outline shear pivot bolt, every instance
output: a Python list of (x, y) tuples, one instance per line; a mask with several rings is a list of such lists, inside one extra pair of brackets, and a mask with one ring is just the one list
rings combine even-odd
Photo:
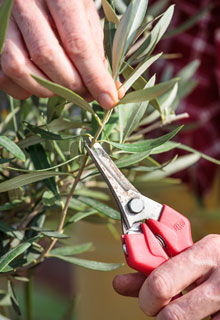
[(141, 212), (144, 208), (144, 204), (142, 200), (138, 198), (135, 198), (131, 200), (130, 201), (128, 204), (128, 206), (131, 212), (136, 214)]

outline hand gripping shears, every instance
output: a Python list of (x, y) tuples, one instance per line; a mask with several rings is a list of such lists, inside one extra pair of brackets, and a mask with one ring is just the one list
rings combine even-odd
[(117, 167), (99, 143), (95, 143), (92, 149), (87, 142), (86, 147), (89, 154), (93, 161), (105, 180), (115, 199), (121, 214), (122, 229), (123, 233), (122, 238), (122, 245), (127, 263), (130, 267), (148, 276), (154, 269), (164, 262), (193, 245), (191, 234), (191, 229), (189, 220), (175, 210), (166, 205), (162, 205), (155, 201), (141, 194), (128, 180)]

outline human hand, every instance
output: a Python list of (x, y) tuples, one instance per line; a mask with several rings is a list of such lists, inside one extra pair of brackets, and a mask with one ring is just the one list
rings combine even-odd
[[(220, 320), (220, 235), (208, 235), (183, 252), (164, 263), (154, 270), (147, 279), (139, 273), (116, 276), (113, 282), (114, 289), (122, 295), (139, 297), (139, 305), (146, 315), (151, 316), (156, 316), (156, 320), (201, 320), (207, 316), (215, 313), (212, 320)], [(170, 300), (185, 289), (187, 293), (180, 297), (173, 300)]]
[(118, 102), (118, 93), (114, 82), (108, 71), (103, 46), (103, 32), (93, 0), (15, 0), (10, 20), (7, 34), (1, 58), (0, 81), (0, 88), (14, 97), (18, 99), (24, 99), (33, 94), (42, 97), (49, 97), (53, 95), (50, 91), (38, 84), (30, 75), (33, 74), (53, 81), (71, 89), (88, 100), (95, 99), (106, 109), (113, 107)]

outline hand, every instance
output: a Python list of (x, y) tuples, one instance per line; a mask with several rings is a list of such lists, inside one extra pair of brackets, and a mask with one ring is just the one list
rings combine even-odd
[(103, 32), (100, 23), (99, 17), (95, 8), (93, 0), (15, 0), (10, 20), (6, 39), (2, 53), (1, 59), (0, 82), (0, 88), (2, 89), (17, 99), (24, 99), (33, 94), (42, 97), (50, 97), (52, 93), (38, 84), (30, 75), (33, 74), (53, 81), (71, 89), (88, 100), (95, 99), (106, 109), (113, 107), (118, 102), (118, 93), (114, 82), (108, 71), (103, 46)]
[[(156, 320), (201, 320), (207, 316), (215, 313), (212, 320), (220, 320), (220, 235), (209, 235), (198, 242), (188, 249), (164, 263), (154, 270), (146, 280), (143, 275), (136, 273), (116, 276), (113, 283), (115, 290), (122, 295), (133, 296), (139, 296), (139, 305), (146, 315), (151, 316), (156, 316)], [(187, 293), (182, 296), (171, 301), (171, 299), (186, 288)]]

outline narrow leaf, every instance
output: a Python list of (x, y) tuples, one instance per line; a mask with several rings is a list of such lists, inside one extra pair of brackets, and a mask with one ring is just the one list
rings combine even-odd
[(122, 104), (137, 102), (148, 101), (154, 99), (162, 94), (175, 85), (175, 83), (180, 79), (178, 78), (174, 78), (174, 79), (158, 84), (150, 88), (147, 88), (140, 90), (135, 91), (127, 94), (121, 99), (119, 103)]
[(11, 12), (14, 0), (4, 0), (0, 8), (0, 19), (1, 23), (0, 34), (0, 55), (2, 52), (2, 50), (6, 35), (9, 19)]
[(120, 213), (114, 209), (113, 209), (105, 204), (102, 203), (96, 200), (94, 200), (90, 198), (80, 196), (80, 197), (77, 198), (79, 201), (94, 209), (108, 217), (112, 219), (119, 220), (120, 220)]
[(47, 109), (47, 123), (49, 123), (53, 120), (59, 118), (64, 108), (66, 103), (66, 99), (61, 97), (55, 96), (48, 98)]
[(8, 137), (4, 136), (0, 136), (0, 145), (17, 158), (23, 161), (25, 161), (25, 155), (21, 149), (20, 149), (18, 145), (9, 139)]
[(92, 247), (92, 243), (90, 242), (88, 243), (87, 243), (71, 246), (59, 247), (52, 250), (51, 249), (50, 255), (55, 255), (66, 256), (80, 254), (85, 252), (91, 249)]
[(106, 263), (93, 261), (89, 260), (81, 259), (75, 257), (71, 257), (56, 255), (54, 255), (52, 256), (62, 260), (79, 266), (90, 269), (100, 271), (112, 271), (117, 269), (121, 267), (122, 265), (123, 264)]
[[(41, 144), (37, 144), (28, 148), (28, 153), (29, 151), (30, 156), (35, 168), (40, 170), (41, 169), (46, 169), (51, 167), (48, 158), (44, 149), (42, 145)], [(45, 179), (43, 183), (46, 185), (49, 190), (53, 193), (57, 200), (61, 199), (60, 198), (58, 191), (58, 189), (54, 177), (52, 177), (48, 179)]]
[(181, 130), (182, 126), (177, 128), (171, 132), (160, 137), (159, 138), (146, 140), (140, 141), (136, 143), (128, 144), (121, 144), (110, 141), (104, 141), (110, 144), (119, 149), (129, 152), (136, 152), (153, 151), (151, 150), (163, 144), (171, 139)]
[(52, 133), (54, 132), (47, 131), (36, 126), (32, 125), (28, 123), (26, 123), (26, 127), (32, 132), (44, 139), (49, 140), (59, 140), (72, 139), (76, 137), (78, 136), (69, 135), (67, 135), (61, 134), (63, 135)]
[(122, 17), (119, 24), (114, 38), (112, 52), (112, 63), (113, 77), (116, 78), (119, 70), (124, 60), (125, 55), (127, 50), (132, 42), (138, 29), (142, 23), (146, 12), (148, 1), (146, 0), (138, 0), (130, 2), (130, 3), (125, 13)]
[[(147, 109), (149, 101), (145, 101), (141, 103), (132, 103), (123, 105), (119, 105), (118, 110), (119, 108), (119, 114), (120, 134), (120, 142), (123, 142), (138, 126)], [(147, 83), (144, 88), (148, 88), (153, 86), (155, 82), (155, 77), (153, 76)]]
[(8, 266), (11, 261), (12, 261), (18, 256), (24, 252), (31, 246), (31, 242), (24, 242), (26, 243), (22, 243), (16, 247), (10, 250), (6, 253), (0, 258), (0, 272), (4, 271), (4, 268)]
[(60, 96), (77, 105), (83, 109), (93, 114), (95, 113), (89, 104), (89, 103), (80, 96), (74, 92), (58, 84), (52, 82), (48, 80), (41, 78), (38, 77), (34, 75), (31, 76), (41, 85), (45, 87), (56, 94)]
[(166, 31), (169, 25), (173, 15), (174, 9), (174, 5), (171, 5), (163, 14), (159, 21), (158, 22), (151, 31), (146, 39), (137, 51), (128, 59), (128, 63), (131, 64), (131, 62), (135, 60), (138, 56), (145, 56), (149, 54), (160, 40)]
[(79, 212), (75, 214), (66, 222), (64, 227), (65, 227), (72, 223), (75, 223), (84, 219), (92, 215), (97, 214), (97, 210), (89, 210), (91, 211), (87, 211)]
[(148, 68), (158, 59), (159, 59), (162, 54), (163, 53), (160, 53), (156, 55), (151, 57), (151, 58), (144, 59), (134, 70), (129, 77), (123, 84), (123, 86), (126, 92), (133, 84)]
[(124, 168), (132, 165), (138, 162), (140, 162), (152, 153), (149, 151), (145, 151), (147, 152), (143, 152), (132, 154), (130, 154), (127, 156), (122, 157), (114, 162), (117, 167), (120, 168)]
[(69, 175), (71, 176), (73, 175), (63, 172), (57, 172), (51, 171), (49, 172), (37, 172), (20, 175), (10, 179), (1, 183), (0, 184), (0, 192), (4, 192), (18, 188), (23, 186), (29, 184), (53, 177), (61, 175), (65, 176)]
[(107, 0), (102, 0), (102, 5), (105, 15), (105, 16), (109, 22), (113, 22), (116, 26), (119, 24), (119, 19), (116, 14), (112, 7), (111, 6), (108, 2)]

